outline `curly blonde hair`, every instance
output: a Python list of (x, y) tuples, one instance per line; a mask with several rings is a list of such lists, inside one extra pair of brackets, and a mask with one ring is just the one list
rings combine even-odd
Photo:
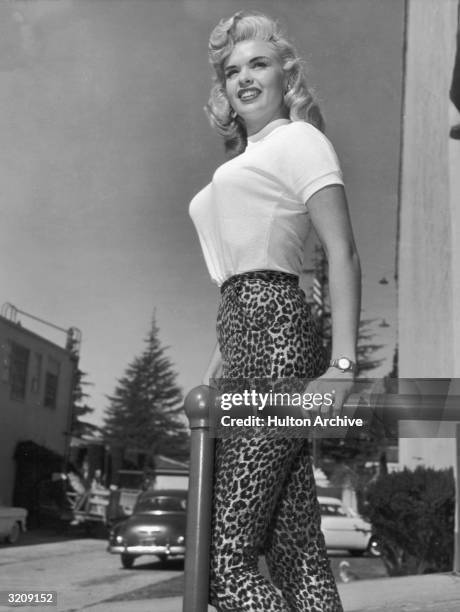
[(221, 20), (211, 33), (208, 48), (209, 60), (215, 71), (214, 81), (208, 102), (205, 108), (211, 124), (223, 138), (227, 153), (232, 156), (238, 155), (244, 151), (247, 141), (247, 135), (243, 120), (235, 114), (231, 107), (226, 93), (224, 64), (237, 43), (250, 40), (259, 40), (271, 43), (277, 52), (284, 70), (287, 74), (287, 90), (284, 96), (284, 103), (289, 111), (289, 119), (305, 121), (324, 131), (324, 120), (313, 91), (308, 87), (304, 65), (293, 46), (281, 33), (278, 23), (263, 14), (241, 10), (228, 19)]

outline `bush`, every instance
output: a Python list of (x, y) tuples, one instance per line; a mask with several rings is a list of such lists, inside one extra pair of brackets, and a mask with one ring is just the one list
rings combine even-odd
[(406, 470), (381, 476), (367, 487), (365, 495), (366, 503), (365, 514), (372, 524), (376, 534), (381, 542), (382, 558), (390, 576), (435, 572), (451, 570), (453, 561), (454, 534), (455, 490), (452, 470), (437, 470), (430, 468), (419, 467), (414, 471)]

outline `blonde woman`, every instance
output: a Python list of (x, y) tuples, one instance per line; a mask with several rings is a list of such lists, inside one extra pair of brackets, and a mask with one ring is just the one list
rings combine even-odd
[[(282, 36), (276, 23), (265, 15), (241, 12), (219, 23), (210, 36), (209, 57), (216, 74), (207, 109), (212, 124), (223, 138), (230, 159), (216, 170), (211, 183), (194, 197), (190, 209), (211, 278), (220, 286), (221, 298), (217, 320), (218, 342), (204, 379), (208, 380), (220, 372), (223, 379), (316, 379), (308, 386), (310, 392), (330, 390), (329, 379), (335, 379), (335, 407), (337, 411), (352, 388), (356, 364), (356, 339), (360, 298), (360, 269), (351, 227), (340, 168), (334, 149), (323, 133), (322, 115), (308, 85), (301, 63), (292, 45)], [(212, 537), (210, 602), (221, 612), (340, 612), (342, 608), (326, 553), (307, 439), (300, 437), (266, 436), (263, 431), (254, 436), (235, 436), (216, 440)], [(302, 266), (302, 254), (310, 221), (314, 225), (328, 256), (333, 329), (332, 362), (325, 363), (322, 345), (298, 281)], [(264, 553), (270, 571), (271, 582), (258, 573), (258, 553)]]

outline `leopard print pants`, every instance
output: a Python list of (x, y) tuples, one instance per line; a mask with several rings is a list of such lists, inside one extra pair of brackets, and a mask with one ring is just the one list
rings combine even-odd
[[(320, 514), (307, 439), (296, 437), (271, 437), (260, 431), (256, 436), (237, 436), (216, 439), (210, 578), (210, 602), (220, 612), (342, 612), (342, 607), (326, 553), (324, 538), (320, 529)], [(231, 277), (222, 287), (222, 298), (218, 313), (217, 329), (224, 370), (222, 380), (262, 377), (271, 379), (317, 377), (325, 368), (323, 349), (303, 293), (299, 288), (297, 277), (279, 272), (257, 271)], [(258, 555), (264, 553), (272, 581), (266, 580), (258, 570)]]

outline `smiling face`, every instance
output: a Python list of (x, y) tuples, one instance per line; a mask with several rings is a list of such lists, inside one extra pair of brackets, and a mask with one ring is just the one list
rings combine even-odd
[(273, 45), (264, 41), (250, 40), (237, 43), (225, 63), (224, 68), (226, 92), (230, 103), (235, 112), (244, 120), (248, 136), (258, 132), (270, 122), (276, 119), (289, 117), (289, 113), (284, 104), (284, 96), (286, 76)]

